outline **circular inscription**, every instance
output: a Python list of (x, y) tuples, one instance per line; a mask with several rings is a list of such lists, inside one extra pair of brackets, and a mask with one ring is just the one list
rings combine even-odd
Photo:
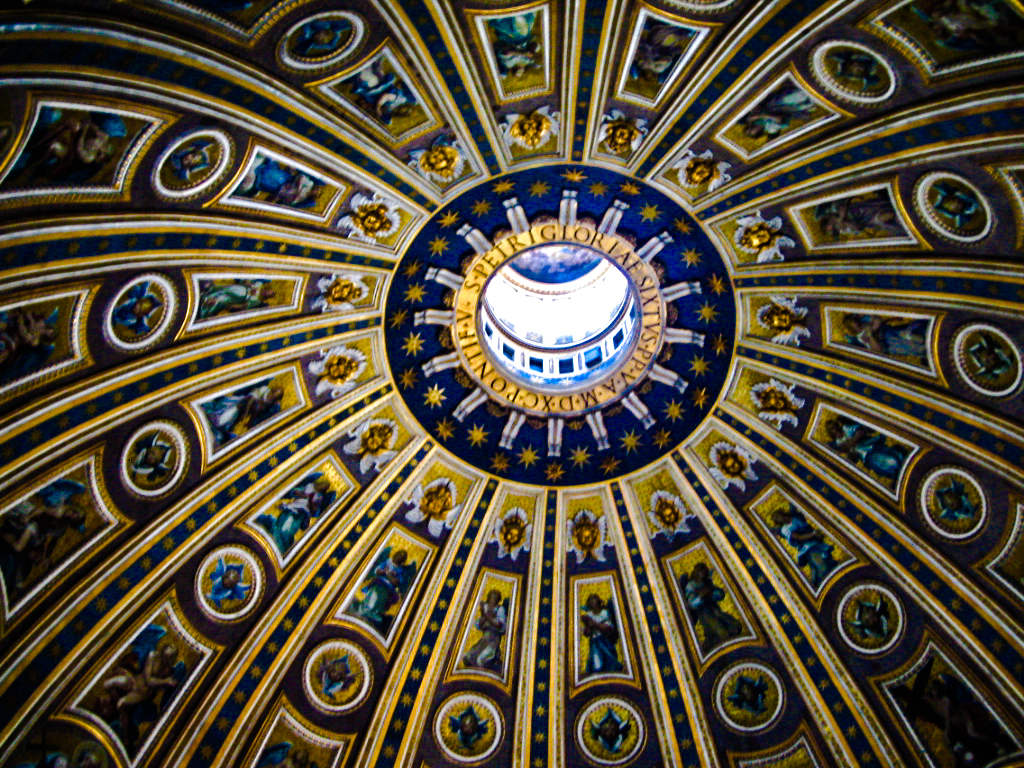
[(726, 724), (737, 731), (746, 732), (760, 731), (768, 727), (782, 712), (784, 701), (784, 691), (777, 674), (766, 666), (755, 663), (741, 663), (731, 667), (721, 674), (716, 685), (714, 699), (718, 713)]
[(157, 498), (170, 492), (181, 480), (187, 468), (189, 457), (188, 444), (182, 429), (172, 422), (156, 421), (143, 426), (130, 437), (122, 454), (121, 463), (121, 477), (125, 486), (131, 493), (144, 498)]
[(975, 323), (964, 327), (957, 334), (953, 343), (954, 360), (959, 374), (970, 387), (981, 394), (994, 397), (1005, 397), (1015, 392), (1020, 384), (1024, 370), (1018, 348), (1004, 331), (990, 324)]
[(993, 218), (989, 205), (978, 189), (965, 179), (949, 173), (937, 172), (924, 175), (916, 184), (914, 194), (916, 208), (929, 227), (946, 238), (960, 242), (975, 242), (987, 236), (991, 230)]
[(152, 346), (164, 336), (174, 318), (177, 300), (173, 286), (168, 279), (160, 275), (149, 274), (137, 278), (128, 283), (109, 304), (105, 319), (105, 336), (114, 347), (126, 351), (136, 352)]
[(265, 583), (262, 564), (249, 550), (236, 546), (227, 546), (215, 550), (204, 559), (196, 574), (195, 589), (199, 604), (208, 615), (219, 621), (236, 621), (248, 614), (259, 602)]
[(891, 591), (877, 584), (862, 584), (851, 588), (841, 600), (837, 610), (837, 623), (842, 638), (849, 646), (866, 655), (876, 655), (889, 650), (901, 637), (904, 621), (901, 603)]
[(474, 693), (465, 693), (451, 696), (439, 706), (434, 725), (434, 737), (446, 757), (460, 764), (474, 765), (482, 762), (494, 754), (501, 742), (503, 734), (503, 719), (498, 707), (490, 698)]
[(866, 46), (852, 41), (829, 41), (816, 48), (811, 58), (812, 70), (819, 81), (834, 95), (851, 102), (862, 104), (872, 104), (886, 101), (894, 92), (897, 85), (897, 76), (886, 60)]
[(331, 640), (318, 645), (310, 654), (304, 666), (304, 686), (308, 698), (317, 708), (330, 714), (347, 712), (357, 707), (366, 699), (373, 682), (373, 668), (365, 653), (357, 646), (347, 641)]
[(964, 470), (952, 467), (936, 469), (922, 482), (920, 494), (920, 506), (928, 525), (944, 537), (950, 539), (965, 539), (976, 533), (984, 522), (987, 512), (987, 500), (979, 482)]

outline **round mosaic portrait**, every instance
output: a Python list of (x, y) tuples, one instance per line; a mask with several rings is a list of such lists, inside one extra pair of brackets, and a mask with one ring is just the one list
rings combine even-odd
[(230, 165), (233, 154), (232, 142), (225, 133), (215, 130), (201, 130), (189, 134), (179, 139), (164, 152), (156, 163), (153, 179), (154, 188), (161, 196), (171, 199), (183, 199), (198, 196), (217, 182)]
[(373, 682), (373, 668), (365, 653), (356, 645), (342, 640), (330, 640), (319, 645), (310, 653), (304, 666), (303, 683), (308, 698), (317, 708), (330, 714), (338, 714), (354, 709), (365, 701)]
[(970, 387), (981, 394), (993, 397), (1003, 397), (1013, 394), (1020, 385), (1024, 372), (1019, 349), (1005, 332), (990, 324), (974, 323), (961, 328), (953, 340), (953, 356), (959, 374)]
[(970, 473), (958, 468), (940, 468), (932, 472), (921, 485), (920, 504), (922, 512), (928, 525), (944, 537), (950, 539), (965, 539), (976, 533), (984, 523), (987, 513), (987, 500), (980, 484)]
[(781, 713), (784, 703), (784, 691), (777, 674), (764, 665), (744, 662), (730, 667), (720, 675), (715, 687), (714, 701), (719, 715), (729, 727), (742, 732), (758, 731), (767, 728)]
[(646, 739), (646, 727), (642, 715), (629, 701), (615, 697), (603, 697), (593, 701), (584, 708), (577, 718), (575, 730), (577, 743), (586, 759), (599, 766), (620, 766), (628, 764), (638, 756), (642, 750)]
[(236, 621), (248, 614), (259, 602), (263, 592), (265, 581), (262, 564), (249, 550), (236, 546), (226, 546), (213, 551), (203, 561), (196, 574), (195, 589), (199, 604), (208, 615), (219, 621)]
[(330, 11), (309, 17), (291, 27), (284, 35), (278, 49), (279, 58), (287, 67), (298, 70), (312, 70), (329, 66), (343, 59), (354, 51), (364, 36), (365, 27), (362, 19), (355, 14), (341, 11)]
[(439, 706), (434, 725), (434, 734), (438, 745), (447, 758), (457, 763), (473, 765), (482, 762), (495, 753), (501, 743), (504, 728), (502, 716), (497, 706), (490, 698), (474, 693), (464, 693), (451, 696)]
[(121, 478), (126, 488), (135, 495), (144, 498), (156, 498), (168, 493), (180, 482), (188, 466), (189, 456), (188, 444), (184, 434), (179, 426), (170, 421), (154, 421), (136, 431), (127, 442), (121, 458)]
[(892, 648), (901, 636), (904, 625), (903, 609), (899, 600), (889, 589), (876, 584), (861, 584), (850, 589), (840, 601), (837, 611), (837, 622), (839, 631), (843, 639), (849, 646), (866, 655), (880, 654)]
[(125, 351), (137, 352), (154, 345), (166, 334), (174, 318), (177, 301), (176, 294), (171, 283), (166, 277), (155, 274), (147, 274), (133, 280), (123, 287), (111, 302), (105, 315), (105, 336), (112, 346)]
[(885, 101), (894, 93), (898, 81), (894, 71), (886, 60), (868, 47), (852, 41), (829, 41), (816, 48), (811, 58), (811, 67), (817, 79), (832, 94), (842, 99), (859, 104), (871, 104)]
[(915, 185), (914, 196), (916, 208), (929, 227), (942, 236), (960, 242), (975, 242), (987, 236), (991, 230), (993, 217), (989, 204), (978, 189), (965, 179), (945, 171), (925, 174)]

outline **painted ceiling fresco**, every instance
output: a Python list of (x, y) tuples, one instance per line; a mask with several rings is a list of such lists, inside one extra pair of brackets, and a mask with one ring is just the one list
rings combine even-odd
[[(0, 12), (0, 765), (21, 768), (458, 766), (714, 768), (939, 767), (1024, 766), (1024, 96), (1024, 4), (1015, 0), (337, 0), (27, 0)], [(515, 385), (489, 365), (472, 325), (483, 279), (514, 253), (541, 242), (581, 242), (612, 258), (632, 280), (644, 312), (633, 356), (588, 391), (550, 398)]]

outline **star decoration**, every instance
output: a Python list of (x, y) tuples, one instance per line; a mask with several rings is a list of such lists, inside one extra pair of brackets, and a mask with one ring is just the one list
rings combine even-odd
[(438, 437), (442, 440), (450, 439), (454, 434), (454, 424), (446, 417), (435, 424), (435, 430)]
[(438, 222), (442, 227), (447, 228), (452, 226), (458, 222), (459, 218), (458, 214), (454, 211), (449, 211), (441, 216)]
[(717, 274), (715, 275), (711, 275), (709, 279), (709, 289), (717, 295), (721, 295), (725, 290), (725, 283), (723, 278)]
[(551, 186), (546, 182), (542, 180), (538, 180), (531, 185), (529, 190), (531, 197), (542, 196), (548, 192)]
[(706, 390), (706, 388), (699, 388), (694, 391), (693, 399), (694, 403), (698, 408), (703, 409), (706, 405), (708, 397)]
[(495, 183), (492, 188), (494, 193), (499, 194), (504, 194), (510, 191), (514, 188), (514, 182), (508, 179), (504, 179)]
[(426, 391), (425, 396), (425, 404), (430, 406), (432, 408), (441, 406), (441, 405), (447, 398), (444, 394), (444, 389), (435, 384)]
[(434, 255), (443, 255), (448, 248), (450, 244), (447, 238), (444, 238), (439, 236), (431, 240), (429, 244), (430, 252)]
[(640, 443), (640, 439), (638, 435), (636, 435), (634, 430), (631, 430), (620, 437), (621, 443), (627, 454), (636, 451)]
[(595, 182), (590, 185), (588, 192), (593, 195), (599, 197), (604, 196), (608, 191), (607, 185), (602, 182)]
[(486, 199), (481, 199), (472, 204), (472, 210), (473, 214), (480, 216), (487, 214), (490, 211), (491, 205), (490, 201)]
[(581, 169), (568, 169), (561, 174), (563, 179), (570, 182), (581, 182), (587, 178)]
[(677, 420), (682, 417), (683, 410), (682, 405), (674, 401), (674, 399), (667, 404), (665, 409), (666, 417), (674, 423)]
[(653, 440), (654, 444), (661, 450), (664, 450), (665, 446), (671, 441), (671, 435), (667, 430), (663, 429), (654, 435)]
[(724, 335), (719, 334), (713, 338), (712, 347), (716, 355), (716, 356), (726, 353), (726, 343)]
[(620, 462), (619, 459), (612, 457), (608, 457), (601, 465), (602, 472), (606, 475), (612, 474), (617, 471)]
[(485, 442), (488, 436), (488, 432), (479, 425), (475, 424), (469, 431), (468, 436), (469, 441), (472, 446), (476, 447)]
[(700, 376), (704, 375), (710, 367), (707, 361), (700, 355), (695, 355), (690, 362), (690, 371), (694, 373), (695, 375)]
[(399, 381), (403, 389), (408, 389), (414, 386), (418, 378), (418, 373), (416, 369), (412, 368), (407, 368), (399, 375)]
[(695, 266), (699, 264), (701, 260), (700, 255), (695, 249), (689, 249), (683, 252), (683, 257), (687, 266)]
[(717, 318), (717, 309), (711, 302), (706, 300), (698, 309), (698, 316), (699, 320), (707, 324), (714, 322)]
[(417, 261), (413, 261), (405, 266), (403, 270), (404, 275), (408, 278), (416, 276), (419, 271), (421, 267), (421, 262)]
[(389, 321), (392, 328), (398, 328), (404, 324), (408, 318), (408, 310), (403, 308), (396, 311), (392, 314)]
[(507, 472), (509, 465), (509, 461), (508, 457), (501, 453), (495, 453), (491, 459), (491, 466), (494, 471), (499, 472)]
[(538, 452), (533, 447), (528, 445), (521, 450), (518, 456), (518, 462), (528, 468), (538, 461)]
[(406, 355), (415, 355), (422, 351), (423, 347), (423, 340), (419, 333), (410, 332), (405, 339), (403, 343), (402, 348)]
[(692, 225), (681, 217), (676, 219), (675, 219), (673, 223), (677, 231), (684, 235), (689, 234), (692, 230)]
[(552, 463), (547, 466), (546, 471), (546, 476), (549, 481), (557, 481), (563, 476), (565, 471), (559, 463)]
[(657, 220), (662, 215), (657, 205), (649, 203), (642, 208), (640, 212), (641, 217), (644, 222), (652, 222)]
[(404, 296), (404, 300), (408, 303), (416, 303), (421, 302), (425, 294), (425, 287), (419, 284), (410, 284), (406, 290)]
[(571, 451), (571, 458), (574, 466), (581, 467), (587, 464), (590, 459), (590, 455), (588, 449), (584, 447), (577, 447)]
[(625, 194), (632, 195), (636, 195), (640, 194), (640, 187), (632, 182), (624, 182), (621, 187), (621, 191)]

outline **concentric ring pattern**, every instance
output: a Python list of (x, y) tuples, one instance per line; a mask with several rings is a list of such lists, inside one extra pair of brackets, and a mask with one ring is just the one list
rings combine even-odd
[[(967, 768), (1024, 762), (1024, 270), (1024, 9), (1019, 0), (535, 0), (149, 0), (143, 3), (30, 0), (0, 15), (0, 765), (48, 768), (450, 766), (864, 767)], [(476, 311), (487, 276), (516, 254), (545, 242), (585, 244), (624, 272), (639, 311), (612, 367), (581, 349), (576, 364), (596, 370), (591, 387), (561, 398), (504, 377), (482, 345)]]

